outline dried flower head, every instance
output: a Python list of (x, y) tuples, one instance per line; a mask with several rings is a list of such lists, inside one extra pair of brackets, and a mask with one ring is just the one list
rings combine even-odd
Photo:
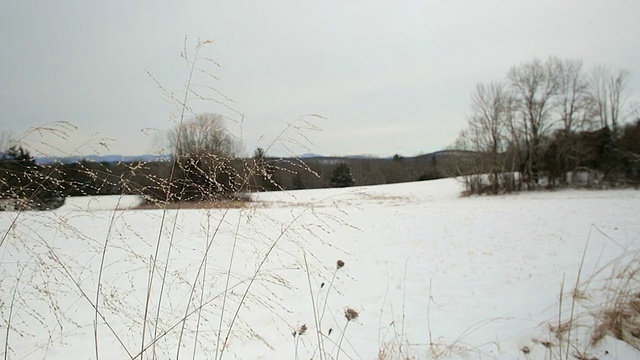
[(359, 314), (356, 310), (350, 308), (346, 308), (344, 312), (345, 317), (347, 320), (348, 321), (354, 320), (358, 318)]
[(337, 269), (339, 269), (343, 267), (344, 267), (345, 263), (343, 262), (345, 261), (339, 260), (337, 262)]
[(307, 328), (306, 324), (302, 324), (299, 328), (297, 332), (299, 336), (300, 335), (304, 335), (306, 333), (307, 329)]

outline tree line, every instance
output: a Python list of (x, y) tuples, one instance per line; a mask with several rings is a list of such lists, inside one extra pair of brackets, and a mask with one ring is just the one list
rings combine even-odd
[(468, 193), (492, 193), (545, 187), (549, 188), (574, 185), (587, 179), (590, 185), (637, 184), (640, 180), (638, 142), (639, 119), (634, 123), (629, 121), (638, 115), (629, 99), (629, 74), (626, 70), (613, 71), (608, 67), (600, 65), (586, 71), (581, 61), (550, 57), (545, 61), (535, 60), (510, 68), (504, 79), (478, 84), (471, 93), (470, 117), (452, 148), (484, 154), (472, 159), (462, 159), (460, 166), (474, 174), (464, 177)]
[(268, 149), (257, 148), (251, 157), (240, 157), (242, 143), (228, 132), (222, 116), (208, 113), (199, 114), (180, 122), (167, 132), (165, 141), (172, 154), (170, 161), (118, 163), (102, 163), (87, 161), (38, 165), (26, 149), (14, 144), (0, 154), (0, 208), (29, 208), (44, 209), (57, 207), (66, 196), (133, 194), (143, 196), (149, 203), (161, 206), (168, 203), (237, 199), (250, 192), (384, 184), (462, 176), (469, 193), (498, 193), (545, 187), (575, 186), (581, 182), (593, 186), (640, 184), (640, 122), (629, 99), (629, 73), (623, 70), (615, 72), (604, 66), (598, 66), (588, 71), (584, 70), (582, 62), (551, 57), (545, 61), (535, 60), (511, 68), (504, 79), (477, 85), (471, 93), (470, 115), (464, 128), (450, 150), (414, 157), (404, 157), (398, 154), (390, 159), (322, 157), (300, 159), (268, 156)]
[(0, 197), (3, 209), (49, 209), (60, 205), (65, 197), (72, 196), (107, 195), (141, 195), (151, 204), (163, 206), (169, 203), (228, 200), (243, 200), (249, 192), (307, 189), (382, 184), (433, 179), (446, 176), (453, 171), (455, 152), (446, 151), (433, 154), (406, 158), (396, 154), (392, 159), (362, 158), (321, 157), (303, 159), (292, 157), (286, 158), (269, 156), (266, 149), (257, 148), (252, 157), (240, 157), (241, 145), (227, 130), (220, 115), (214, 114), (199, 114), (175, 126), (167, 133), (165, 140), (171, 150), (171, 159), (167, 161), (115, 163), (82, 160), (74, 163), (58, 163), (39, 165), (26, 149), (15, 144), (0, 156)]

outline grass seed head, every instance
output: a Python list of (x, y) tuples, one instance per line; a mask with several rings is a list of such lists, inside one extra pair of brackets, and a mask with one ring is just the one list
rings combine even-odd
[(359, 314), (357, 311), (351, 308), (347, 308), (344, 312), (345, 317), (347, 320), (348, 321), (354, 320), (358, 318)]

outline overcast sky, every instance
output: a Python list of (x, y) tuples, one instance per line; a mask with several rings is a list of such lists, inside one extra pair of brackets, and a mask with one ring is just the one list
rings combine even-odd
[[(267, 147), (288, 124), (307, 114), (317, 114), (327, 118), (313, 120), (321, 131), (304, 131), (302, 135), (288, 134), (295, 140), (311, 139), (308, 150), (294, 147), (296, 153), (311, 152), (326, 155), (368, 154), (386, 156), (398, 153), (407, 156), (439, 150), (453, 143), (469, 115), (470, 92), (476, 83), (502, 79), (511, 66), (552, 55), (583, 60), (586, 69), (600, 63), (632, 72), (632, 98), (640, 98), (640, 0), (434, 1), (274, 1), (162, 1), (21, 0), (3, 2), (0, 17), (0, 130), (19, 136), (31, 128), (58, 121), (68, 121), (77, 127), (64, 142), (49, 132), (29, 135), (32, 143), (42, 140), (66, 153), (103, 153), (137, 155), (157, 151), (157, 137), (173, 125), (177, 110), (147, 71), (167, 90), (179, 96), (188, 77), (188, 65), (180, 56), (187, 35), (187, 48), (191, 57), (198, 39), (214, 41), (200, 52), (199, 64), (218, 79), (197, 75), (194, 88), (208, 96), (215, 93), (215, 101), (190, 103), (195, 112), (220, 113), (230, 118), (226, 125), (243, 140), (248, 155), (258, 146)], [(283, 156), (282, 146), (277, 145), (270, 153)], [(97, 145), (108, 137), (109, 151)], [(33, 144), (43, 153), (56, 151)], [(224, 95), (206, 90), (207, 85)], [(204, 58), (216, 60), (218, 66)]]

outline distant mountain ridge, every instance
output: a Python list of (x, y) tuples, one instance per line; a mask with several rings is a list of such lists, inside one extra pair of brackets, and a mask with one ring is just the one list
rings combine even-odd
[[(38, 165), (43, 165), (55, 163), (61, 163), (65, 164), (76, 163), (82, 161), (86, 161), (102, 163), (117, 163), (122, 162), (126, 163), (138, 161), (147, 162), (153, 162), (170, 161), (173, 157), (167, 154), (161, 155), (144, 154), (142, 155), (123, 155), (116, 154), (112, 155), (96, 155), (78, 156), (56, 157), (51, 156), (39, 157), (35, 157), (35, 160)], [(330, 159), (334, 160), (339, 159), (382, 159), (384, 160), (393, 159), (394, 156), (381, 157), (372, 155), (356, 155), (334, 156), (328, 156), (312, 153), (304, 153), (295, 158), (302, 159)], [(454, 151), (448, 150), (444, 150), (428, 154), (413, 156), (402, 157), (405, 158), (418, 158), (428, 156), (441, 156)]]
[[(334, 158), (355, 159), (380, 159), (381, 157), (373, 155), (355, 155), (333, 156), (328, 156), (312, 153), (306, 153), (298, 156), (296, 157), (300, 159), (311, 158)], [(391, 157), (393, 156), (389, 157), (387, 158), (393, 158)]]
[(76, 163), (85, 160), (85, 161), (96, 162), (116, 163), (121, 162), (136, 162), (134, 161), (150, 162), (167, 161), (171, 160), (171, 155), (153, 155), (149, 154), (139, 155), (95, 155), (79, 156), (57, 157), (35, 157), (36, 164), (42, 165), (56, 163), (65, 163), (63, 164)]
[[(81, 161), (100, 162), (112, 163), (141, 161), (146, 162), (171, 161), (172, 157), (171, 155), (152, 155), (148, 154), (140, 155), (122, 155), (116, 154), (114, 155), (95, 155), (79, 156), (57, 157), (35, 157), (36, 163), (40, 165), (44, 165), (54, 163), (62, 163), (66, 164), (71, 163), (76, 163)], [(335, 159), (339, 158), (350, 159), (373, 159), (379, 157), (363, 155), (343, 156), (327, 156), (311, 153), (307, 153), (298, 156), (297, 158), (303, 159), (320, 158), (330, 158)]]

